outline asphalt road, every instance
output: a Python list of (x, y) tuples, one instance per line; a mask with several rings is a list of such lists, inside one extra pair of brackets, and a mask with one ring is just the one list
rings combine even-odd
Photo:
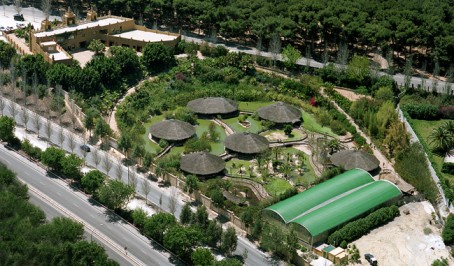
[[(83, 223), (87, 231), (97, 239), (101, 238), (105, 246), (110, 246), (111, 250), (120, 255), (126, 246), (128, 255), (123, 257), (122, 261), (126, 260), (125, 265), (165, 265), (180, 264), (175, 259), (168, 254), (151, 245), (149, 241), (130, 225), (118, 220), (117, 216), (110, 214), (104, 207), (91, 203), (88, 197), (80, 192), (72, 190), (66, 183), (59, 179), (51, 177), (45, 171), (14, 152), (8, 150), (4, 147), (0, 145), (0, 160), (16, 173), (19, 179), (27, 184), (32, 192), (40, 196), (45, 198), (45, 202), (53, 207), (54, 211), (49, 211), (49, 205), (46, 210), (54, 215), (61, 211), (65, 212), (65, 215)], [(59, 208), (59, 212), (54, 210)]]
[[(410, 86), (414, 86), (415, 88), (423, 83), (425, 88), (430, 91), (436, 85), (438, 93), (445, 93), (448, 91), (452, 94), (454, 94), (454, 84), (442, 81), (434, 81), (434, 80), (416, 77), (411, 77)], [(215, 44), (211, 42), (212, 45), (222, 45), (230, 51), (235, 52), (240, 52), (253, 55), (258, 55), (269, 58), (273, 58), (274, 55), (270, 52), (260, 51), (255, 48), (251, 47), (247, 47), (240, 45), (236, 45), (220, 43)], [(298, 65), (304, 65), (309, 66), (315, 68), (323, 68), (325, 64), (312, 59), (307, 60), (305, 57), (301, 57), (297, 62)], [(205, 39), (184, 35), (182, 35), (182, 39), (191, 42), (199, 43), (206, 42), (210, 43), (210, 41)], [(403, 86), (405, 83), (405, 76), (399, 73), (392, 76), (398, 85)], [(277, 54), (275, 58), (278, 60), (282, 61), (282, 57), (281, 54)], [(380, 76), (387, 75), (386, 73), (381, 71), (377, 73)]]
[[(69, 131), (63, 128), (63, 134), (60, 133), (61, 126), (50, 122), (50, 140), (55, 144), (60, 144), (60, 135), (63, 135), (63, 147), (66, 151), (71, 152), (85, 159), (87, 164), (103, 172), (113, 179), (117, 179), (121, 171), (121, 181), (128, 183), (128, 171), (131, 178), (132, 170), (118, 162), (113, 156), (90, 145), (91, 152), (85, 153), (80, 150), (80, 146), (85, 143), (85, 140)], [(158, 206), (163, 210), (169, 212), (173, 188), (169, 187), (161, 187), (155, 182), (150, 182), (142, 175), (136, 174), (137, 185), (136, 186), (136, 194), (145, 197), (142, 187), (142, 182), (149, 182), (150, 184), (150, 191), (147, 196), (148, 200)], [(245, 264), (249, 265), (266, 265), (277, 264), (281, 263), (260, 250), (246, 238), (238, 236), (238, 243), (237, 248), (234, 254), (239, 255), (243, 254), (246, 249), (248, 254)], [(12, 105), (11, 101), (4, 99), (5, 103), (3, 114), (11, 117), (11, 113), (15, 112), (15, 120), (18, 125), (23, 125), (22, 118), (23, 111), (17, 104), (14, 112), (11, 107)], [(178, 218), (182, 208), (185, 203), (177, 192), (176, 196), (175, 215)], [(40, 117), (41, 124), (40, 133), (41, 137), (47, 138), (47, 133), (46, 118)], [(32, 118), (27, 123), (29, 130), (36, 132), (36, 124)], [(107, 173), (104, 162), (107, 158), (112, 165)], [(111, 233), (116, 234), (117, 232), (112, 231), (105, 235), (112, 237)], [(74, 145), (71, 144), (71, 139), (74, 139)], [(95, 224), (96, 229), (102, 226)], [(46, 190), (42, 191), (47, 194)], [(98, 164), (94, 163), (98, 160)]]

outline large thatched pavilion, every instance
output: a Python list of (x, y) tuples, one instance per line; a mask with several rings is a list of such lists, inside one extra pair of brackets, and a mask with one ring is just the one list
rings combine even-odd
[(347, 170), (358, 168), (369, 172), (374, 170), (378, 168), (380, 163), (378, 159), (373, 155), (362, 151), (356, 150), (342, 150), (332, 155), (330, 159), (333, 164), (337, 166), (341, 167)]
[(231, 115), (237, 113), (238, 109), (238, 104), (233, 100), (221, 97), (208, 97), (206, 98), (201, 98), (190, 101), (187, 105), (188, 109), (197, 114), (204, 115)]
[(268, 120), (275, 123), (282, 124), (295, 124), (301, 122), (301, 118), (302, 116), (301, 111), (297, 108), (288, 104), (282, 102), (278, 102), (261, 108), (256, 111), (261, 119)]
[(239, 133), (233, 134), (227, 137), (224, 142), (225, 148), (231, 151), (244, 154), (254, 154), (261, 153), (265, 151), (269, 148), (269, 144), (268, 140), (264, 137), (260, 135), (246, 132), (247, 133)]
[(189, 123), (178, 120), (165, 120), (154, 124), (150, 127), (149, 131), (152, 137), (152, 138), (163, 139), (168, 141), (177, 142), (185, 140), (194, 136), (195, 132), (195, 128)]
[(180, 162), (180, 168), (184, 171), (191, 174), (207, 176), (205, 175), (213, 175), (222, 172), (225, 168), (225, 162), (219, 157), (210, 153), (206, 152), (194, 152), (181, 157)]

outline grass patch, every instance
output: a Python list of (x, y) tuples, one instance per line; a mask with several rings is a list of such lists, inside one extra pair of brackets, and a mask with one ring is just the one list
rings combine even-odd
[(242, 126), (239, 122), (239, 118), (237, 117), (222, 120), (226, 123), (226, 124), (230, 126), (234, 131), (238, 133), (245, 132), (258, 133), (264, 130), (263, 129), (263, 128), (260, 121), (254, 119), (250, 116), (245, 120), (250, 123), (250, 127), (248, 128)]
[[(240, 177), (248, 178), (249, 176), (249, 167), (250, 167), (252, 163), (250, 161), (234, 158), (226, 162), (226, 168), (229, 174)], [(242, 174), (239, 172), (240, 168), (240, 165), (243, 169), (243, 173)]]
[(144, 124), (145, 130), (145, 134), (142, 136), (144, 140), (145, 146), (145, 150), (148, 152), (157, 154), (158, 153), (162, 150), (160, 146), (156, 143), (152, 141), (148, 138), (149, 130), (150, 126), (155, 123), (164, 120), (164, 116), (162, 115), (158, 115), (160, 116), (155, 116), (151, 118), (148, 122)]
[(262, 107), (272, 104), (274, 102), (239, 102), (238, 105), (238, 109), (241, 111), (250, 112), (254, 112), (261, 108)]
[[(428, 140), (429, 136), (434, 129), (440, 126), (446, 122), (451, 120), (445, 119), (433, 121), (422, 120), (412, 119), (412, 127), (422, 139), (419, 141), (426, 143), (430, 147)], [(432, 153), (432, 156), (434, 164), (434, 168), (444, 175), (443, 176), (449, 180), (451, 184), (454, 184), (454, 176), (446, 173), (442, 173), (441, 170), (444, 161), (444, 157), (436, 153)]]
[(276, 178), (272, 180), (272, 181), (265, 185), (265, 188), (270, 195), (274, 197), (279, 196), (279, 195), (284, 193), (284, 192), (292, 187), (290, 184), (290, 183), (283, 179), (277, 178)]
[(316, 121), (315, 117), (312, 114), (305, 112), (304, 111), (302, 115), (303, 119), (303, 128), (309, 131), (325, 134), (327, 134), (334, 137), (337, 137), (338, 136), (334, 133), (332, 131), (329, 127), (324, 127)]
[[(223, 144), (226, 137), (225, 129), (218, 125), (215, 125), (215, 130), (218, 132), (220, 137), (218, 142), (214, 143), (210, 143), (212, 148), (211, 153), (215, 154), (216, 155), (220, 155), (224, 153), (224, 144)], [(202, 136), (203, 132), (208, 132), (208, 127), (213, 122), (209, 120), (199, 119), (197, 121), (198, 125), (196, 127), (196, 133), (198, 137)]]

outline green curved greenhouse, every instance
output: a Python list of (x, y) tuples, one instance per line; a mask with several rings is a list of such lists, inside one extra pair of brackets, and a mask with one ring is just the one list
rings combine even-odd
[(383, 205), (392, 202), (401, 196), (400, 190), (393, 184), (384, 180), (374, 181), (368, 172), (360, 169), (352, 169), (325, 182), (285, 200), (268, 207), (264, 211), (267, 216), (281, 223), (289, 225), (296, 231), (300, 239), (310, 244), (320, 242), (327, 238), (329, 233), (349, 221)]

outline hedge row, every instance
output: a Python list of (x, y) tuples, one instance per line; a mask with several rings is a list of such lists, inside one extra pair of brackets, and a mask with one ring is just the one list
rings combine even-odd
[(373, 212), (364, 218), (359, 219), (355, 221), (349, 223), (342, 227), (341, 229), (337, 230), (328, 237), (328, 243), (333, 244), (349, 243), (355, 240), (368, 233), (372, 230), (389, 222), (400, 215), (399, 210), (397, 206), (393, 205), (393, 206), (381, 208)]
[(441, 118), (441, 115), (439, 107), (435, 105), (429, 104), (407, 103), (406, 103), (401, 106), (401, 109), (409, 114), (411, 118), (415, 119), (428, 120), (437, 120)]
[(441, 170), (444, 174), (445, 173), (449, 174), (454, 175), (454, 163), (444, 162)]

